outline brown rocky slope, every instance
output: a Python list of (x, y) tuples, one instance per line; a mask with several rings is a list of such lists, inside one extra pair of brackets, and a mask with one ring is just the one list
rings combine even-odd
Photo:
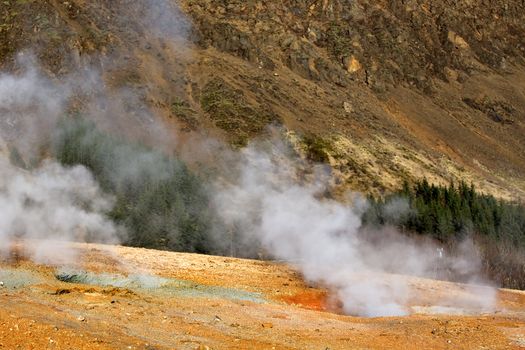
[(493, 2), (412, 0), (408, 1), (366, 1), (320, 0), (251, 1), (181, 0), (179, 5), (188, 18), (182, 29), (185, 40), (176, 50), (143, 22), (144, 8), (135, 1), (103, 1), (11, 0), (0, 3), (0, 65), (6, 72), (15, 69), (16, 54), (22, 50), (32, 49), (48, 74), (59, 77), (82, 66), (97, 67), (103, 71), (108, 87), (132, 89), (140, 94), (149, 107), (187, 132), (202, 131), (241, 145), (264, 131), (267, 124), (277, 123), (296, 133), (310, 135), (319, 142), (322, 158), (332, 164), (340, 187), (379, 193), (399, 186), (402, 180), (426, 176), (437, 183), (461, 179), (474, 182), (484, 191), (508, 198), (523, 198), (525, 194), (525, 60), (525, 5), (519, 0)]

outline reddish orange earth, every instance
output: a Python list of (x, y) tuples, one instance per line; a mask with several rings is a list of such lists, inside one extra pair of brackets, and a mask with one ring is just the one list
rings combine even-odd
[[(5, 259), (0, 266), (0, 349), (314, 349), (525, 349), (525, 293), (518, 291), (498, 290), (496, 307), (488, 313), (469, 307), (469, 300), (476, 300), (476, 290), (463, 285), (419, 278), (398, 276), (394, 278), (405, 278), (414, 295), (410, 302), (413, 314), (401, 317), (360, 318), (336, 313), (328, 291), (308, 286), (291, 266), (276, 263), (112, 246), (79, 244), (59, 247), (64, 254), (55, 254), (50, 261), (40, 255), (41, 264), (31, 262), (25, 258), (29, 249), (26, 244), (14, 249), (9, 259)], [(435, 304), (439, 300), (462, 301), (463, 308)], [(75, 260), (57, 262), (57, 257), (68, 256), (75, 252)]]

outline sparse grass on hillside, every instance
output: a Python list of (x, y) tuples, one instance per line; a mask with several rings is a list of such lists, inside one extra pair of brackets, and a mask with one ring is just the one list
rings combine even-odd
[(235, 89), (223, 80), (219, 78), (215, 78), (206, 84), (203, 90), (201, 98), (201, 103), (203, 110), (209, 114), (217, 126), (235, 136), (233, 143), (239, 145), (245, 145), (248, 141), (249, 136), (253, 136), (263, 131), (266, 126), (279, 120), (276, 114), (269, 109), (253, 106), (248, 103), (242, 91)]
[(191, 106), (185, 101), (177, 98), (170, 104), (170, 110), (173, 115), (185, 123), (187, 128), (194, 130), (199, 126), (199, 122), (197, 118), (197, 112), (191, 108)]
[(343, 57), (347, 56), (352, 53), (351, 27), (342, 25), (340, 23), (333, 21), (335, 22), (330, 23), (328, 30), (326, 32), (326, 43), (330, 52), (334, 58), (341, 60)]
[(315, 162), (326, 163), (329, 161), (329, 156), (333, 151), (332, 146), (329, 140), (320, 136), (309, 134), (304, 136), (302, 140), (305, 146), (306, 150), (306, 155), (308, 159)]

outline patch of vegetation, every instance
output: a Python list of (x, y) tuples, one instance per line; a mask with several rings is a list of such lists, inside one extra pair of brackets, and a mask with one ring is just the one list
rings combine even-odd
[(112, 83), (115, 87), (132, 86), (140, 86), (143, 82), (142, 76), (136, 68), (137, 67), (126, 66), (122, 66), (119, 70), (113, 73), (113, 77), (114, 81)]
[(338, 22), (333, 21), (330, 25), (326, 33), (325, 41), (328, 49), (332, 56), (340, 59), (345, 56), (348, 56), (352, 51), (352, 43), (350, 30), (351, 26), (345, 26)]
[(0, 6), (0, 60), (3, 60), (7, 57), (15, 53), (18, 47), (17, 35), (21, 35), (21, 27), (19, 23), (19, 17), (21, 10), (19, 5), (4, 1), (4, 6)]
[[(506, 287), (525, 289), (525, 208), (523, 204), (498, 200), (492, 196), (478, 193), (474, 186), (462, 182), (458, 185), (440, 186), (430, 185), (426, 179), (410, 186), (405, 182), (403, 189), (384, 199), (370, 198), (370, 206), (363, 216), (364, 225), (371, 226), (393, 225), (405, 232), (413, 232), (431, 236), (442, 243), (451, 247), (458, 245), (467, 235), (474, 236), (481, 250), (485, 269), (488, 275)], [(407, 210), (392, 212), (392, 203), (401, 199), (408, 204)]]
[(108, 215), (113, 220), (127, 229), (128, 236), (125, 242), (127, 245), (169, 250), (208, 253), (211, 249), (211, 239), (209, 235), (211, 228), (212, 215), (207, 194), (202, 180), (194, 174), (179, 160), (148, 148), (142, 144), (133, 143), (98, 130), (92, 122), (79, 118), (68, 118), (60, 124), (54, 140), (54, 155), (64, 165), (83, 165), (90, 169), (103, 190), (114, 195), (116, 200), (114, 207)]
[(328, 162), (330, 153), (333, 153), (332, 143), (326, 139), (316, 135), (309, 134), (304, 136), (302, 140), (306, 148), (306, 155), (309, 160), (316, 162), (324, 163)]
[(194, 130), (196, 129), (199, 123), (196, 117), (198, 113), (193, 109), (192, 109), (188, 102), (180, 99), (175, 99), (170, 106), (171, 113), (186, 124), (189, 129)]
[(237, 90), (220, 78), (215, 78), (207, 83), (203, 89), (200, 102), (203, 110), (209, 114), (217, 126), (231, 134), (235, 135), (234, 143), (240, 145), (246, 145), (248, 137), (262, 132), (266, 126), (279, 121), (279, 117), (268, 108), (255, 107), (249, 104), (241, 90)]

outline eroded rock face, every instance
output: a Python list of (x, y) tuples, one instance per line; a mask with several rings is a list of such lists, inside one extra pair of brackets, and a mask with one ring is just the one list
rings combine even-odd
[[(386, 84), (388, 88), (400, 83), (426, 90), (432, 89), (432, 79), (445, 79), (450, 69), (471, 73), (482, 68), (501, 69), (509, 58), (514, 62), (522, 62), (525, 48), (523, 13), (525, 6), (521, 1), (507, 1), (495, 3), (431, 1), (360, 1), (329, 0), (310, 3), (299, 1), (285, 1), (278, 5), (271, 1), (260, 1), (250, 5), (235, 1), (229, 2), (227, 11), (218, 11), (219, 1), (195, 1), (189, 7), (191, 14), (200, 18), (213, 15), (213, 24), (201, 22), (197, 26), (205, 38), (209, 37), (219, 49), (232, 52), (230, 46), (239, 46), (238, 35), (231, 35), (230, 29), (222, 30), (218, 26), (234, 22), (243, 35), (251, 38), (245, 41), (249, 47), (255, 46), (260, 50), (268, 49), (267, 55), (285, 62), (289, 68), (305, 77), (317, 79), (341, 80), (338, 74), (319, 74), (318, 65), (328, 66), (321, 62), (326, 49), (330, 60), (340, 68), (352, 73), (363, 69), (373, 75), (370, 84)], [(233, 50), (236, 55), (246, 57), (246, 52), (255, 50), (241, 47)], [(337, 70), (332, 66), (328, 70)]]
[[(404, 1), (325, 0), (306, 3), (298, 0), (248, 2), (240, 1), (196, 0), (180, 2), (191, 18), (191, 39), (203, 48), (212, 47), (267, 69), (283, 64), (302, 77), (313, 80), (323, 80), (345, 86), (347, 80), (361, 80), (382, 92), (400, 84), (417, 88), (428, 93), (432, 92), (435, 79), (449, 80), (451, 72), (471, 74), (488, 69), (502, 70), (511, 65), (523, 63), (525, 51), (525, 5), (519, 0), (480, 3), (469, 1), (456, 2), (420, 0)], [(12, 59), (19, 50), (33, 48), (39, 53), (40, 58), (56, 72), (65, 67), (79, 62), (78, 57), (102, 52), (106, 54), (120, 47), (138, 43), (148, 30), (137, 18), (145, 11), (140, 5), (121, 0), (110, 3), (102, 1), (83, 4), (72, 1), (52, 6), (32, 1), (0, 4), (4, 22), (0, 28), (0, 62)]]
[[(233, 143), (242, 144), (264, 132), (266, 123), (277, 123), (299, 134), (313, 134), (322, 137), (341, 135), (365, 155), (348, 170), (340, 169), (348, 179), (361, 176), (358, 189), (380, 193), (401, 183), (403, 179), (425, 176), (443, 182), (464, 178), (493, 193), (503, 190), (525, 197), (525, 98), (522, 92), (525, 79), (525, 5), (521, 0), (493, 1), (449, 1), (409, 0), (405, 1), (325, 0), (312, 1), (288, 0), (279, 1), (201, 0), (159, 1), (165, 6), (153, 10), (155, 20), (148, 20), (147, 2), (126, 0), (106, 1), (0, 1), (0, 67), (5, 71), (17, 70), (16, 54), (29, 49), (47, 74), (58, 77), (89, 67), (100, 71), (109, 88), (130, 90), (155, 112), (187, 132), (206, 131)], [(202, 98), (219, 79), (226, 89), (218, 89), (217, 101), (236, 101), (218, 108), (205, 105)], [(165, 18), (166, 6), (180, 7), (173, 17)], [(364, 169), (383, 175), (369, 179), (360, 175)], [(342, 186), (354, 187), (354, 182), (344, 180)]]

